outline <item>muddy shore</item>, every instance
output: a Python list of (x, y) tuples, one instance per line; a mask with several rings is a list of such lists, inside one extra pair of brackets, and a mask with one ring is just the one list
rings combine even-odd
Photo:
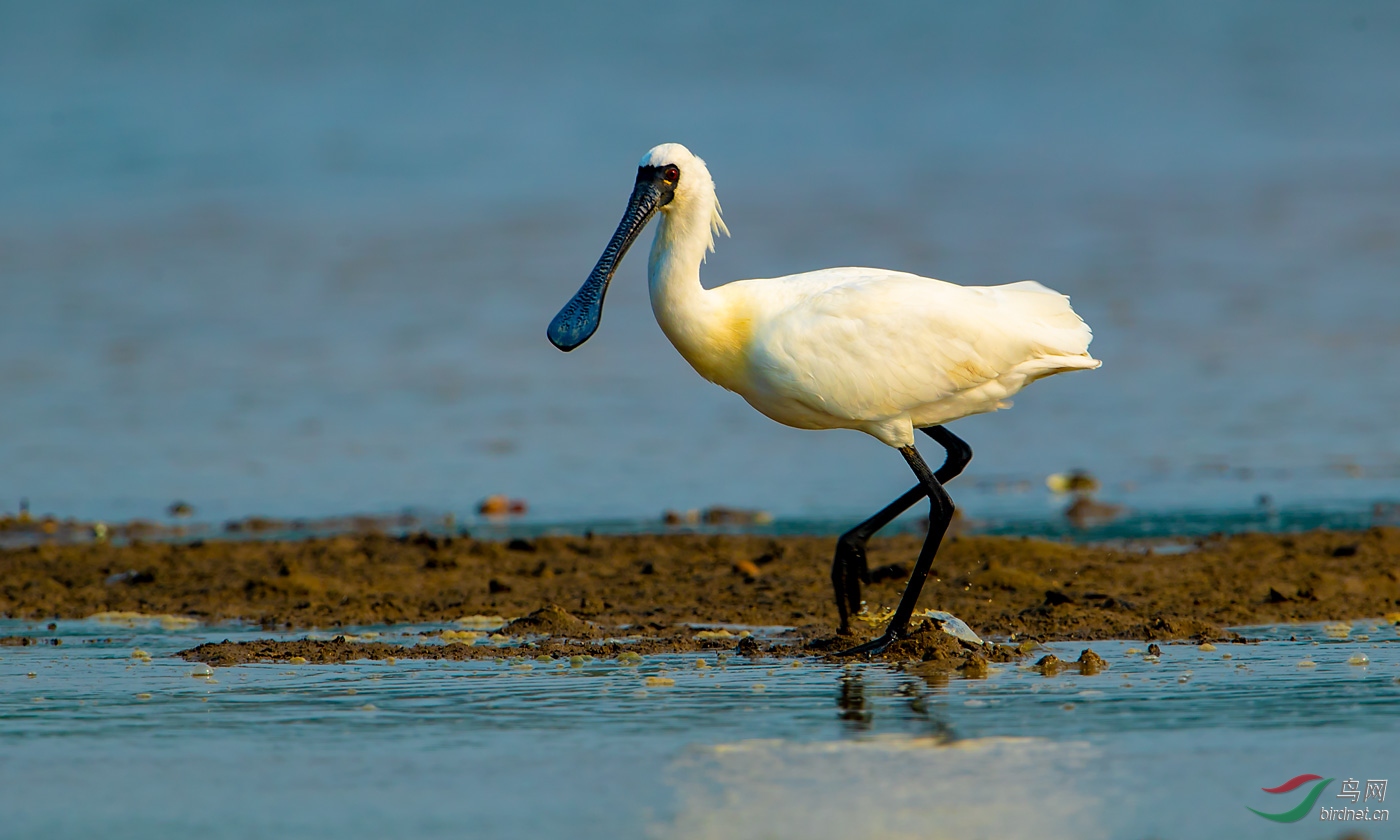
[[(116, 611), (185, 616), (211, 623), (238, 619), (281, 630), (379, 624), (450, 623), (473, 614), (520, 618), (552, 606), (534, 618), (554, 628), (521, 623), (508, 632), (541, 637), (547, 655), (606, 654), (596, 640), (619, 635), (643, 636), (640, 653), (736, 646), (735, 639), (696, 639), (692, 625), (734, 624), (795, 627), (772, 652), (820, 652), (849, 646), (853, 637), (837, 637), (829, 574), (831, 538), (677, 534), (546, 538), (492, 542), (463, 537), (362, 535), (298, 541), (51, 545), (0, 551), (0, 615), (33, 620), (69, 619)], [(954, 538), (942, 548), (920, 606), (953, 612), (979, 633), (1018, 644), (1027, 640), (1229, 640), (1228, 626), (1380, 617), (1400, 611), (1400, 528), (1373, 528), (1366, 531), (1243, 535), (1208, 539), (1175, 547), (1078, 545), (1032, 539), (973, 536)], [(481, 645), (442, 645), (434, 638), (424, 651), (361, 641), (266, 643), (261, 652), (243, 645), (243, 658), (321, 661), (430, 655), (457, 658), (501, 655), (498, 649)], [(864, 590), (871, 620), (896, 603), (920, 541), (911, 535), (872, 541), (868, 557), (878, 579)], [(924, 633), (890, 655), (900, 659), (950, 658), (965, 666), (970, 655), (943, 633)], [(205, 650), (205, 661), (236, 662), (238, 652)], [(857, 634), (874, 635), (880, 623), (856, 622)]]

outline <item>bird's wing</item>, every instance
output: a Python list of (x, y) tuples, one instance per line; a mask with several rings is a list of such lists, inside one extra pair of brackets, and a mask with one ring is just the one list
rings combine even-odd
[(770, 313), (755, 338), (750, 360), (757, 374), (783, 395), (830, 415), (859, 421), (892, 417), (972, 389), (1045, 357), (1086, 356), (1090, 330), (1070, 308), (1066, 297), (1030, 281), (995, 287), (965, 287), (914, 275), (868, 269), (840, 269), (793, 277), (793, 284), (774, 284)]

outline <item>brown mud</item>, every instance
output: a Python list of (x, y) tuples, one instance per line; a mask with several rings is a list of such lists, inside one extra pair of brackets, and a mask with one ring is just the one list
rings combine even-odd
[[(0, 614), (24, 619), (79, 618), (108, 611), (187, 616), (209, 623), (238, 619), (280, 629), (411, 623), (446, 623), (477, 614), (523, 617), (504, 632), (534, 641), (530, 655), (569, 656), (735, 649), (736, 638), (697, 638), (693, 625), (787, 626), (792, 632), (739, 647), (774, 655), (832, 653), (879, 632), (881, 616), (896, 604), (920, 539), (905, 535), (871, 541), (868, 559), (876, 581), (865, 588), (870, 621), (856, 621), (856, 636), (837, 637), (829, 573), (831, 538), (712, 535), (567, 536), (497, 542), (425, 535), (398, 537), (371, 534), (294, 541), (47, 545), (0, 551)], [(936, 662), (976, 670), (984, 663), (1030, 653), (1015, 646), (1029, 640), (1232, 640), (1227, 626), (1380, 617), (1400, 610), (1400, 528), (1373, 528), (1368, 531), (1219, 537), (1161, 552), (1144, 545), (1080, 545), (1032, 539), (970, 536), (951, 538), (940, 552), (920, 605), (957, 614), (981, 635), (1009, 639), (1012, 646), (977, 650), (931, 628), (893, 646), (885, 659)], [(413, 647), (352, 641), (263, 642), (198, 649), (210, 664), (266, 659), (336, 662), (354, 658), (469, 658), (522, 654), (519, 650), (432, 640)]]

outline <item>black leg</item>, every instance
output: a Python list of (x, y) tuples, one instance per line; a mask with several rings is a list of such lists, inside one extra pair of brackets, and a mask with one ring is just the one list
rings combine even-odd
[(895, 640), (905, 635), (920, 593), (954, 512), (953, 502), (915, 448), (910, 446), (899, 449), (926, 490), (931, 502), (928, 533), (898, 607), (885, 632), (879, 638), (846, 651), (844, 655), (882, 652)]
[[(861, 585), (870, 581), (866, 555), (866, 545), (872, 536), (928, 494), (921, 482), (874, 515), (838, 538), (831, 574), (840, 621), (839, 634), (849, 633), (849, 617), (860, 611)], [(972, 458), (972, 450), (965, 442), (942, 426), (920, 429), (943, 446), (946, 452), (945, 462), (933, 476), (941, 486), (960, 474)]]

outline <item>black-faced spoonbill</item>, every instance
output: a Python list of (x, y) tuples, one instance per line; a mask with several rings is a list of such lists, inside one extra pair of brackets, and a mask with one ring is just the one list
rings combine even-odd
[[(941, 424), (1009, 406), (1007, 399), (1034, 380), (1062, 372), (1100, 367), (1087, 351), (1092, 332), (1061, 295), (1031, 280), (995, 287), (964, 287), (907, 273), (867, 268), (835, 268), (782, 277), (742, 280), (707, 289), (700, 283), (700, 267), (718, 232), (726, 233), (713, 183), (705, 162), (677, 143), (653, 147), (641, 160), (627, 211), (587, 281), (549, 324), (548, 337), (560, 350), (571, 351), (589, 339), (599, 325), (605, 292), (620, 260), (654, 214), (661, 213), (648, 265), (650, 298), (657, 321), (674, 346), (701, 376), (739, 395), (769, 418), (799, 429), (858, 429), (901, 451), (920, 484), (838, 539), (832, 572), (842, 634), (849, 633), (849, 615), (860, 610), (861, 582), (869, 582), (864, 545), (873, 534), (925, 496), (931, 500), (927, 537), (895, 614), (882, 636), (845, 653), (878, 653), (907, 632), (916, 603), (955, 508), (943, 485), (955, 478), (973, 457), (970, 447)], [(913, 445), (916, 428), (947, 450), (944, 465), (932, 472)]]

